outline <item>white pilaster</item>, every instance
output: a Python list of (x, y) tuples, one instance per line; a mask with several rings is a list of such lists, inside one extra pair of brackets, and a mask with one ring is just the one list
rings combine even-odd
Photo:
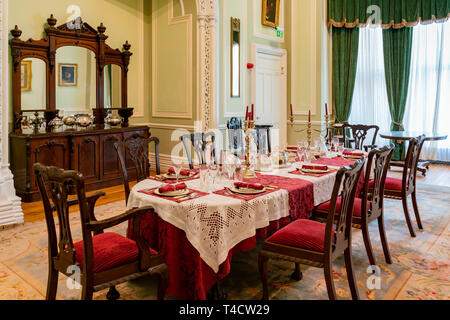
[(197, 8), (199, 43), (198, 42), (199, 68), (199, 86), (198, 90), (199, 94), (200, 115), (197, 116), (202, 122), (202, 130), (206, 131), (217, 126), (217, 67), (218, 40), (217, 33), (218, 9), (218, 0), (197, 0)]
[(8, 90), (9, 86), (8, 49), (8, 0), (0, 0), (0, 53), (0, 72), (1, 76), (0, 89), (0, 102), (1, 100), (0, 117), (1, 121), (0, 128), (0, 212), (0, 226), (23, 223), (23, 214), (21, 206), (21, 199), (16, 196), (14, 185), (13, 176), (9, 168), (9, 161), (8, 152), (9, 148), (8, 137), (9, 103)]

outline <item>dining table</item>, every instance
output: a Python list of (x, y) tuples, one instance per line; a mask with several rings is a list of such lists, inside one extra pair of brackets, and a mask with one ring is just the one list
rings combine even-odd
[[(381, 138), (392, 140), (397, 143), (401, 143), (423, 135), (425, 135), (424, 142), (434, 142), (446, 140), (449, 134), (441, 132), (413, 131), (392, 131), (390, 132), (381, 132), (380, 135)], [(419, 171), (424, 175), (426, 174), (431, 163), (428, 161), (419, 161), (417, 169)]]
[[(353, 164), (356, 160), (332, 154), (328, 157), (320, 157), (310, 164), (328, 166), (329, 172), (322, 174), (308, 174), (300, 170), (302, 163), (293, 163), (284, 168), (279, 168), (269, 172), (257, 172), (256, 178), (244, 181), (250, 183), (260, 183), (265, 187), (265, 191), (256, 195), (240, 194), (232, 192), (228, 188), (230, 181), (217, 179), (213, 185), (206, 188), (198, 174), (184, 182), (191, 194), (183, 198), (171, 198), (154, 194), (164, 183), (159, 178), (151, 177), (136, 184), (131, 190), (127, 205), (128, 209), (150, 206), (155, 209), (143, 216), (140, 226), (140, 233), (150, 246), (162, 254), (169, 270), (169, 286), (166, 293), (181, 299), (205, 300), (209, 289), (231, 272), (231, 256), (238, 252), (247, 251), (256, 247), (258, 239), (264, 239), (272, 232), (276, 231), (297, 219), (308, 219), (313, 207), (330, 200), (334, 185), (336, 174), (340, 167)], [(127, 237), (132, 238), (132, 226), (131, 221), (128, 226)], [(360, 189), (364, 181), (362, 173), (359, 185)]]

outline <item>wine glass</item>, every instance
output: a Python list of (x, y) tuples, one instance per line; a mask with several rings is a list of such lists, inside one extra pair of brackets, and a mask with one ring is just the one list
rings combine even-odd
[(177, 183), (179, 182), (179, 178), (180, 172), (182, 168), (182, 163), (177, 161), (173, 163), (175, 164), (173, 165), (176, 176)]

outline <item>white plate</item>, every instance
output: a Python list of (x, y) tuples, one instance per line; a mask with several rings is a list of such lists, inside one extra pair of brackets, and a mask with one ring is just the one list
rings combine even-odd
[(358, 160), (364, 158), (364, 156), (354, 155), (343, 155), (344, 158), (349, 159), (356, 159)]
[(161, 193), (160, 194), (159, 189), (155, 189), (154, 192), (156, 195), (168, 197), (174, 197), (187, 195), (191, 192), (190, 191), (189, 189), (185, 189), (181, 190), (173, 191), (165, 193)]
[[(163, 174), (163, 177), (170, 180), (176, 180), (176, 175), (167, 174)], [(179, 180), (183, 180), (188, 179), (194, 176), (196, 174), (191, 174), (193, 175), (187, 176), (179, 175)]]
[(264, 193), (266, 190), (266, 188), (262, 189), (263, 190), (258, 190), (242, 188), (238, 189), (234, 186), (231, 188), (229, 188), (229, 190), (235, 193), (242, 194), (247, 194), (252, 195)]
[(330, 169), (326, 170), (322, 170), (308, 169), (304, 169), (302, 168), (299, 170), (305, 173), (312, 174), (322, 174), (327, 173), (331, 171)]

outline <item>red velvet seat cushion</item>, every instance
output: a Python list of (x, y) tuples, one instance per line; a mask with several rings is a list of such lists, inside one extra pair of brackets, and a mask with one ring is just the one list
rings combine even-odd
[[(402, 180), (400, 179), (393, 178), (387, 177), (385, 183), (385, 190), (389, 190), (400, 191), (402, 190)], [(373, 188), (374, 186), (374, 182), (372, 179), (369, 183), (369, 188)]]
[(315, 221), (303, 219), (299, 219), (291, 223), (268, 238), (268, 242), (309, 250), (320, 252), (324, 252), (325, 230), (326, 224)]
[[(362, 211), (362, 199), (358, 198), (355, 198), (354, 205), (353, 215), (356, 216), (361, 217)], [(317, 210), (320, 211), (328, 211), (331, 204), (331, 200), (318, 206)], [(342, 198), (339, 196), (337, 200), (336, 207), (336, 212), (339, 213), (341, 209), (341, 206)], [(367, 208), (370, 209), (370, 201), (367, 201)]]
[[(98, 273), (107, 270), (137, 261), (139, 254), (139, 250), (136, 242), (132, 240), (115, 233), (104, 233), (92, 237), (93, 244), (94, 266), (94, 272)], [(73, 244), (76, 251), (76, 260), (82, 267), (84, 252), (84, 246), (83, 241), (80, 241)], [(159, 253), (150, 248), (151, 255), (155, 255)]]

